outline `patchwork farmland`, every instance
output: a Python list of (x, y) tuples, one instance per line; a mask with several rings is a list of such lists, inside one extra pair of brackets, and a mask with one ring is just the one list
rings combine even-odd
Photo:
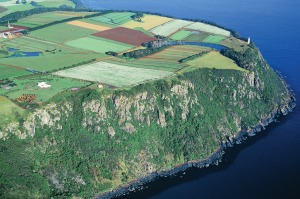
[[(9, 90), (0, 87), (0, 95), (4, 95), (12, 100), (16, 100), (20, 103), (45, 103), (53, 97), (71, 89), (79, 90), (93, 83), (97, 84), (108, 85), (108, 88), (117, 87), (129, 87), (149, 81), (164, 78), (172, 77), (180, 73), (205, 67), (245, 71), (237, 66), (234, 62), (209, 48), (201, 46), (190, 46), (184, 45), (164, 46), (175, 40), (202, 42), (220, 44), (241, 51), (247, 48), (247, 43), (232, 37), (228, 37), (228, 32), (222, 29), (188, 21), (147, 14), (135, 21), (132, 17), (135, 13), (129, 12), (114, 12), (93, 17), (84, 18), (60, 23), (59, 21), (76, 16), (85, 16), (93, 13), (61, 12), (50, 12), (28, 16), (19, 20), (16, 24), (32, 27), (43, 25), (53, 22), (58, 23), (33, 31), (29, 31), (29, 35), (17, 34), (5, 35), (0, 40), (0, 80), (13, 82), (15, 86), (3, 86)], [(208, 54), (183, 63), (178, 61), (201, 53), (208, 52)], [(42, 89), (36, 87), (41, 81), (52, 86)], [(143, 47), (142, 43), (152, 42), (159, 47)], [(7, 27), (0, 25), (0, 30), (7, 31)], [(162, 39), (156, 35), (167, 37)], [(139, 52), (139, 56), (134, 55)]]
[(149, 36), (139, 31), (134, 30), (126, 28), (120, 27), (118, 28), (116, 28), (100, 32), (93, 34), (95, 36), (112, 40), (128, 44), (136, 46), (141, 46), (143, 42), (144, 43), (156, 40), (158, 39)]

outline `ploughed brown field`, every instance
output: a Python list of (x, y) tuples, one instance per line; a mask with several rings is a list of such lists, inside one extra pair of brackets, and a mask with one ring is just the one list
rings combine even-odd
[(117, 27), (119, 28), (116, 28), (99, 32), (92, 34), (95, 36), (104, 38), (117, 41), (120, 42), (136, 46), (140, 46), (143, 43), (152, 41), (156, 40), (156, 38), (151, 37), (139, 31), (134, 30), (122, 27)]

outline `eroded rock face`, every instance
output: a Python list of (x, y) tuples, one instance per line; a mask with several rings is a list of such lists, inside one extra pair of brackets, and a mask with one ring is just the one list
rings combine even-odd
[[(40, 172), (56, 190), (64, 192), (72, 182), (75, 187), (87, 186), (90, 182), (94, 185), (92, 192), (105, 184), (117, 187), (130, 181), (154, 172), (159, 172), (191, 160), (205, 159), (212, 154), (221, 143), (232, 142), (239, 131), (250, 131), (254, 127), (244, 121), (250, 117), (252, 121), (263, 126), (268, 124), (274, 112), (281, 112), (285, 115), (289, 110), (287, 97), (278, 103), (274, 100), (265, 100), (273, 105), (272, 108), (263, 105), (264, 111), (260, 111), (256, 107), (261, 105), (267, 97), (263, 95), (265, 82), (255, 73), (244, 74), (228, 73), (226, 77), (218, 71), (207, 71), (203, 76), (202, 70), (193, 77), (182, 77), (171, 81), (163, 81), (158, 85), (152, 85), (151, 89), (141, 86), (129, 91), (112, 91), (106, 94), (98, 93), (94, 95), (85, 96), (80, 100), (68, 99), (60, 103), (46, 105), (34, 111), (21, 123), (16, 122), (0, 129), (0, 139), (8, 139), (12, 134), (16, 135), (21, 139), (31, 138), (36, 139), (32, 149), (37, 153), (41, 153), (40, 157), (50, 157), (51, 161), (37, 164), (40, 168)], [(64, 161), (57, 165), (51, 164), (61, 157)], [(205, 79), (205, 83), (199, 82), (198, 77)], [(262, 121), (258, 118), (267, 118)], [(286, 94), (283, 92), (277, 96)]]
[[(118, 95), (106, 96), (102, 98), (82, 102), (82, 107), (84, 116), (81, 122), (82, 126), (94, 132), (102, 132), (106, 129), (109, 135), (113, 137), (116, 132), (113, 127), (108, 124), (107, 121), (113, 119), (118, 121), (119, 128), (129, 133), (132, 133), (136, 131), (136, 127), (132, 124), (132, 121), (136, 121), (144, 123), (149, 126), (153, 123), (157, 123), (163, 128), (168, 125), (165, 116), (167, 112), (173, 118), (175, 114), (173, 108), (175, 106), (179, 106), (182, 112), (181, 116), (184, 121), (188, 113), (193, 104), (198, 103), (197, 97), (195, 94), (191, 95), (188, 93), (194, 89), (194, 85), (190, 82), (183, 80), (181, 84), (176, 84), (172, 86), (170, 95), (162, 94), (158, 93), (150, 95), (147, 91), (138, 93), (136, 95), (128, 97), (124, 95)], [(28, 136), (34, 137), (37, 127), (46, 127), (54, 129), (58, 131), (63, 129), (61, 123), (68, 122), (68, 118), (76, 107), (71, 102), (67, 102), (63, 104), (49, 104), (36, 110), (26, 118), (21, 127), (19, 123), (13, 123), (7, 126), (0, 134), (0, 139), (6, 139), (10, 133), (17, 135), (20, 139), (24, 139)], [(110, 110), (107, 110), (107, 104), (109, 100), (113, 101), (114, 108)], [(175, 104), (170, 98), (175, 97), (180, 100), (180, 104)], [(159, 107), (157, 101), (157, 100), (162, 97), (163, 107)], [(60, 119), (64, 117), (63, 121)]]

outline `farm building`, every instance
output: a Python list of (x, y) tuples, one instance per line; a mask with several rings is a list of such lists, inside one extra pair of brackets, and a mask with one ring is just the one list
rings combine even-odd
[(46, 89), (51, 87), (51, 85), (49, 85), (45, 82), (40, 82), (39, 84), (38, 82), (38, 87), (43, 88), (41, 89)]

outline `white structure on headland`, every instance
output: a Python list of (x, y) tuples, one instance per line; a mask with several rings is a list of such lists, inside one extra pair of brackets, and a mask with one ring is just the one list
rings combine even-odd
[(40, 82), (39, 84), (38, 82), (38, 87), (42, 88), (43, 89), (49, 88), (52, 86), (50, 85), (49, 85), (45, 82)]
[(10, 25), (9, 20), (8, 22), (8, 26), (7, 24), (8, 29), (12, 29), (14, 27)]
[(247, 41), (248, 45), (249, 45), (251, 41), (250, 37), (248, 37), (248, 43)]

